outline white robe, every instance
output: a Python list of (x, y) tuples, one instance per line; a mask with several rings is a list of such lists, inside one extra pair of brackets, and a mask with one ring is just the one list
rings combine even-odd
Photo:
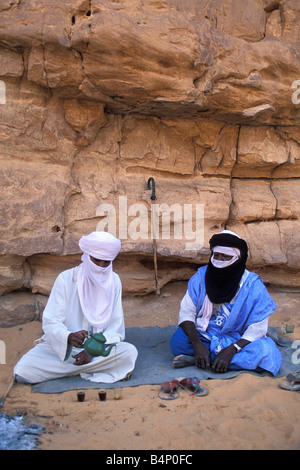
[(118, 343), (112, 349), (108, 357), (94, 357), (90, 363), (81, 366), (73, 364), (75, 360), (72, 356), (83, 350), (68, 344), (68, 334), (84, 329), (89, 331), (89, 325), (82, 312), (77, 289), (77, 275), (78, 267), (63, 271), (56, 279), (43, 314), (42, 328), (44, 333), (39, 343), (22, 357), (13, 370), (16, 375), (30, 383), (36, 383), (51, 379), (75, 375), (79, 375), (83, 378), (93, 382), (112, 383), (121, 380), (134, 369), (137, 353), (136, 347), (129, 343), (124, 342), (125, 332), (124, 319), (121, 296), (122, 288), (119, 276), (114, 272), (114, 304), (110, 323), (103, 332), (107, 343)]

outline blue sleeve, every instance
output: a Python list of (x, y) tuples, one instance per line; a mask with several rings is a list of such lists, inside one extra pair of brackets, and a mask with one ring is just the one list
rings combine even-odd
[(225, 333), (234, 331), (238, 331), (242, 335), (249, 326), (255, 323), (259, 323), (273, 313), (277, 306), (269, 294), (260, 277), (254, 273), (249, 273), (248, 277), (241, 289), (232, 308), (230, 315), (222, 331)]
[(196, 310), (198, 313), (203, 303), (206, 292), (205, 289), (205, 274), (206, 270), (206, 266), (198, 269), (198, 270), (189, 280), (187, 289), (190, 296), (193, 302), (196, 307)]
[(258, 275), (253, 283), (249, 292), (249, 299), (251, 303), (251, 307), (249, 304), (249, 314), (246, 323), (246, 328), (252, 324), (263, 321), (266, 318), (273, 313), (277, 306), (276, 304), (269, 294), (261, 278)]

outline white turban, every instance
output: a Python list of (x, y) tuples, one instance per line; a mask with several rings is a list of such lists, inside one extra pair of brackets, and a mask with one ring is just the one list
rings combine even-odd
[(95, 231), (88, 235), (82, 237), (79, 241), (79, 246), (82, 251), (87, 253), (97, 259), (100, 259), (106, 261), (111, 261), (115, 259), (119, 252), (121, 248), (121, 244), (120, 240), (116, 238), (111, 234), (107, 232), (101, 231)]
[[(79, 299), (85, 317), (93, 328), (93, 332), (104, 331), (110, 320), (114, 302), (114, 283), (112, 265), (112, 260), (114, 260), (121, 248), (121, 242), (112, 235), (103, 231), (101, 232), (94, 232), (81, 238), (79, 242), (79, 246), (83, 252), (82, 262), (79, 267), (77, 279)], [(90, 256), (105, 261), (110, 261), (109, 267), (99, 267), (91, 260)]]

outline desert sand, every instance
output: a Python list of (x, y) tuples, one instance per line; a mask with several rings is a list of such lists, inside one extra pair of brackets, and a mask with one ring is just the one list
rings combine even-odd
[[(160, 385), (152, 385), (123, 388), (121, 400), (114, 400), (114, 390), (108, 390), (106, 402), (100, 402), (96, 389), (87, 389), (85, 402), (78, 403), (75, 390), (58, 394), (42, 394), (32, 393), (31, 386), (17, 383), (12, 388), (1, 411), (9, 415), (26, 414), (26, 421), (43, 426), (45, 430), (40, 437), (36, 450), (168, 450), (172, 451), (205, 450), (295, 450), (300, 448), (300, 422), (299, 417), (300, 393), (284, 390), (279, 387), (284, 378), (262, 377), (245, 373), (229, 380), (215, 379), (200, 382), (210, 391), (206, 397), (195, 397), (181, 390), (177, 400), (165, 401), (158, 398)], [(124, 299), (123, 303), (126, 327), (157, 325), (163, 327), (177, 322), (179, 304), (186, 288), (186, 282), (176, 282), (165, 286), (160, 295), (152, 294), (142, 298), (137, 297)], [(12, 377), (13, 366), (21, 355), (33, 346), (33, 341), (41, 336), (41, 322), (33, 322), (0, 330), (0, 339), (6, 343), (6, 364), (0, 364), (0, 394), (4, 393)], [(270, 325), (283, 327), (287, 322), (295, 325), (294, 333), (285, 335), (294, 340), (300, 339), (300, 292), (282, 290), (270, 288), (270, 292), (278, 307), (270, 321)], [(184, 369), (174, 370), (174, 378), (184, 375)]]

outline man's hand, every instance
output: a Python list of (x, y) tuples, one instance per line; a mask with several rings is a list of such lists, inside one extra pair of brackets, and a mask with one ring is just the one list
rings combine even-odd
[(93, 357), (93, 356), (90, 355), (84, 350), (79, 353), (75, 355), (72, 355), (72, 356), (75, 360), (74, 364), (77, 365), (81, 365), (90, 363)]
[(231, 361), (236, 352), (235, 346), (231, 345), (221, 350), (216, 357), (212, 365), (212, 369), (213, 371), (218, 373), (222, 373), (227, 371)]
[(193, 344), (194, 351), (195, 365), (198, 367), (202, 369), (207, 369), (210, 367), (209, 354), (208, 350), (202, 342), (201, 340), (200, 340)]
[[(213, 371), (218, 373), (225, 372), (227, 371), (231, 361), (233, 357), (237, 351), (233, 344), (232, 344), (227, 347), (221, 350), (217, 356), (216, 357), (212, 365), (212, 367)], [(242, 348), (243, 348), (249, 344), (250, 344), (250, 340), (242, 339), (238, 340), (236, 344)]]
[(86, 330), (82, 330), (74, 333), (70, 333), (68, 337), (68, 343), (74, 346), (79, 348), (82, 347), (82, 346), (84, 339), (88, 337), (88, 333)]
[(179, 325), (183, 330), (188, 337), (192, 344), (194, 351), (195, 365), (200, 368), (204, 369), (208, 369), (210, 366), (209, 357), (209, 353), (207, 349), (199, 337), (195, 326), (194, 322), (188, 321), (184, 321)]

